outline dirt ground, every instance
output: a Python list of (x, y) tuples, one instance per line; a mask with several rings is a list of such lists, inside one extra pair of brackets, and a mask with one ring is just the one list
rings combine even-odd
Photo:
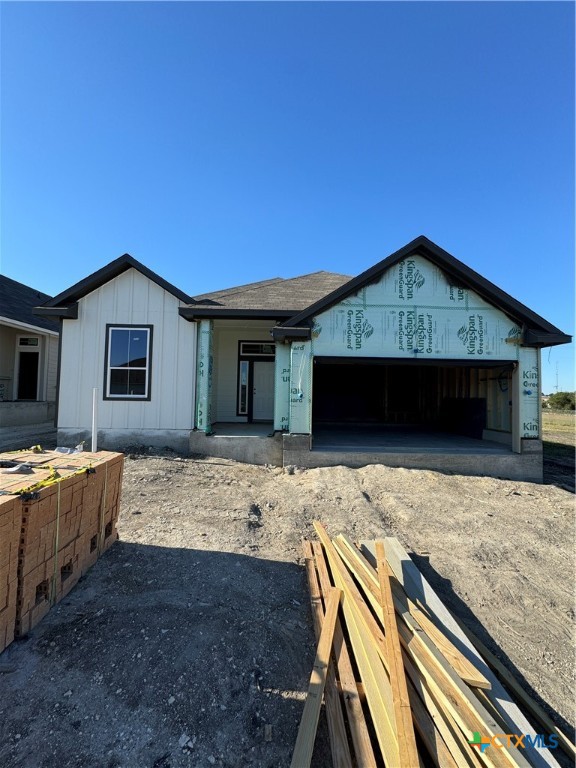
[(543, 431), (544, 473), (544, 482), (563, 486), (574, 493), (575, 487), (575, 471), (576, 423), (576, 415), (574, 411), (554, 411), (545, 408), (542, 413)]
[[(563, 479), (545, 485), (371, 466), (356, 470), (340, 467), (305, 470), (242, 465), (228, 460), (133, 454), (126, 459), (119, 541), (108, 551), (66, 599), (26, 638), (10, 646), (0, 659), (4, 672), (0, 674), (0, 765), (4, 768), (171, 768), (183, 766), (289, 766), (315, 649), (301, 549), (301, 537), (313, 537), (312, 519), (321, 519), (332, 533), (345, 532), (355, 539), (397, 535), (449, 606), (469, 624), (546, 705), (560, 724), (573, 721), (574, 583), (574, 498)], [(317, 768), (331, 766), (325, 728), (322, 720), (313, 764)], [(272, 725), (272, 741), (265, 741), (266, 724)]]

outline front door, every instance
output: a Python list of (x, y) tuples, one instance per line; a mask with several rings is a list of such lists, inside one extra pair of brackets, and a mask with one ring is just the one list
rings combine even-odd
[(272, 421), (274, 417), (274, 363), (266, 361), (257, 361), (253, 363), (252, 417), (253, 421)]
[(17, 398), (19, 400), (36, 400), (38, 395), (39, 352), (35, 351), (19, 351)]

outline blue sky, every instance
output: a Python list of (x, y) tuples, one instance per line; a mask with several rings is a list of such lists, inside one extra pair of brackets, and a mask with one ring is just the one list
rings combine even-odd
[[(572, 2), (380, 2), (363, 3), (5, 2), (0, 4), (1, 56), (1, 272), (54, 295), (126, 251), (190, 294), (277, 276), (289, 277), (323, 269), (355, 275), (422, 233), (565, 331), (574, 332), (574, 7)], [(554, 391), (557, 365), (561, 390), (575, 387), (572, 345), (543, 351), (544, 391)]]

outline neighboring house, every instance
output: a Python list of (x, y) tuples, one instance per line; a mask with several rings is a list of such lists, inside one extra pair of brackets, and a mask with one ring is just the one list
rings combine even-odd
[(0, 427), (18, 426), (49, 421), (54, 418), (56, 393), (59, 325), (57, 321), (35, 315), (33, 309), (51, 297), (0, 274)]
[(37, 313), (63, 319), (58, 423), (59, 443), (74, 444), (91, 433), (93, 387), (98, 387), (98, 437), (101, 446), (151, 445), (263, 463), (306, 466), (378, 463), (539, 480), (542, 476), (542, 447), (540, 431), (540, 348), (570, 342), (565, 334), (424, 237), (420, 237), (356, 278), (321, 271), (291, 279), (278, 278), (193, 297), (169, 284), (127, 254), (45, 303)]

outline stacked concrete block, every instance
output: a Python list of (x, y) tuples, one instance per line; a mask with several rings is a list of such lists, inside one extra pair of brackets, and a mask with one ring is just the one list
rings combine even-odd
[(9, 496), (0, 496), (0, 652), (14, 640), (15, 625), (17, 609), (18, 565), (21, 524), (21, 502), (17, 497)]
[(19, 495), (9, 497), (14, 510), (10, 519), (18, 535), (15, 582), (17, 586), (15, 604), (8, 618), (12, 617), (12, 633), (18, 636), (24, 635), (42, 619), (54, 604), (61, 600), (96, 561), (99, 556), (117, 539), (116, 523), (118, 518), (123, 467), (123, 454), (100, 452), (95, 454), (83, 453), (71, 456), (51, 455), (50, 463), (35, 469), (35, 477), (29, 479), (30, 489), (20, 489)]

